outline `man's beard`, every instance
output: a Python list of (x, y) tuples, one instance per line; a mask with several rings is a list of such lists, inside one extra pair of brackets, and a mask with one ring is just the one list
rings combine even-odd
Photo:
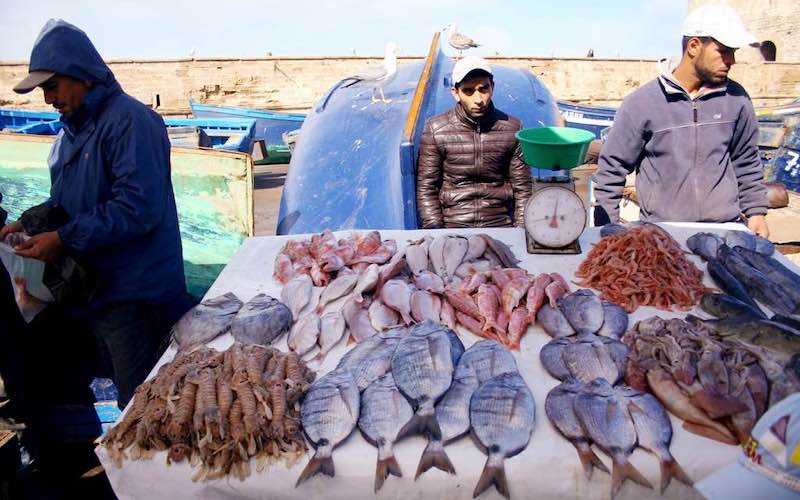
[(709, 70), (706, 68), (699, 65), (695, 65), (695, 70), (699, 78), (703, 84), (710, 85), (715, 85), (713, 86), (724, 84), (727, 80), (727, 76), (719, 77), (721, 76), (716, 76), (714, 72)]

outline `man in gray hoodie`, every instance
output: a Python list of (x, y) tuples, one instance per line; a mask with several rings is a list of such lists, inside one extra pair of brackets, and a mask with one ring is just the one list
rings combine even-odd
[(662, 61), (660, 75), (627, 97), (616, 114), (614, 124), (599, 158), (595, 192), (598, 204), (596, 212), (596, 225), (617, 221), (626, 175), (636, 170), (636, 191), (643, 221), (728, 222), (746, 219), (748, 228), (766, 238), (769, 232), (766, 222), (767, 200), (762, 167), (757, 147), (758, 126), (750, 98), (741, 86), (728, 78), (728, 71), (735, 62), (734, 52), (739, 47), (755, 43), (756, 39), (747, 32), (737, 14), (727, 6), (713, 4), (700, 6), (688, 15), (683, 27), (683, 54), (679, 62)]

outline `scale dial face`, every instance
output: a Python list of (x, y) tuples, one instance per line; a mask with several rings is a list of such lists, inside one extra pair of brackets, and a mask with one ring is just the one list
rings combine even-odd
[(573, 191), (567, 188), (559, 186), (548, 186), (535, 191), (525, 206), (524, 218), (525, 228), (528, 234), (536, 243), (549, 248), (560, 248), (568, 245), (577, 240), (585, 228), (587, 216), (585, 207), (579, 196)]

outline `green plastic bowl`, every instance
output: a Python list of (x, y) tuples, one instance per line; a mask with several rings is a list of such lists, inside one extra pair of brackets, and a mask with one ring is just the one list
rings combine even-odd
[(529, 166), (549, 170), (569, 170), (583, 163), (590, 142), (596, 138), (592, 132), (580, 129), (568, 127), (542, 127), (523, 129), (517, 132), (516, 136), (520, 143), (524, 160)]

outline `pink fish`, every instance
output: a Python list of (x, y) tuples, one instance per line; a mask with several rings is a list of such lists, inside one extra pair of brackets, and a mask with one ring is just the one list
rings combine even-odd
[(544, 302), (545, 294), (545, 288), (553, 281), (548, 273), (543, 273), (536, 276), (533, 284), (529, 289), (527, 293), (526, 302), (527, 309), (531, 323), (536, 322), (536, 315)]
[(508, 327), (508, 344), (509, 349), (515, 350), (519, 349), (522, 336), (526, 333), (528, 325), (530, 324), (530, 318), (528, 312), (524, 306), (518, 306), (513, 311), (511, 315)]
[(502, 289), (502, 298), (501, 300), (503, 311), (510, 316), (515, 307), (519, 304), (520, 300), (524, 297), (530, 286), (532, 281), (526, 276), (524, 277), (517, 277), (513, 279)]

